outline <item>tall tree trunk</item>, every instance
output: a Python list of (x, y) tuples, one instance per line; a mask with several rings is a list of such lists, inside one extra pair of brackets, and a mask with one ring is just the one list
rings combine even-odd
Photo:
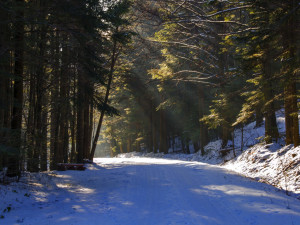
[(222, 148), (224, 148), (227, 146), (229, 139), (230, 141), (231, 136), (231, 132), (229, 126), (225, 121), (222, 126)]
[(149, 100), (149, 106), (148, 110), (149, 116), (149, 134), (147, 140), (148, 138), (148, 148), (149, 146), (148, 152), (153, 152), (154, 143), (153, 142), (153, 122), (154, 124), (153, 117), (153, 109), (152, 111), (153, 105), (153, 101), (151, 100)]
[(234, 157), (236, 157), (235, 144), (235, 139), (234, 128), (231, 133), (232, 139), (232, 145)]
[(157, 122), (156, 124), (157, 117), (157, 113), (155, 107), (155, 105), (153, 105), (152, 110), (152, 136), (153, 148), (153, 152), (156, 153), (157, 153), (158, 147), (157, 132)]
[(192, 153), (190, 152), (190, 148), (189, 143), (190, 141), (187, 137), (186, 144), (186, 152), (184, 153), (188, 154)]
[(287, 83), (285, 87), (284, 97), (285, 109), (285, 116), (286, 136), (286, 144), (294, 144), (295, 147), (299, 145), (299, 124), (298, 113), (297, 98), (296, 83), (293, 78), (289, 78), (291, 79), (287, 81)]
[[(59, 135), (58, 148), (59, 156), (58, 161), (67, 163), (68, 161), (69, 140), (68, 123), (68, 119), (70, 108), (70, 101), (69, 97), (70, 89), (70, 79), (69, 62), (70, 64), (69, 57), (69, 50), (67, 46), (62, 47), (62, 63), (60, 75), (60, 90), (59, 105), (60, 103), (59, 111), (60, 115), (59, 126)], [(68, 39), (67, 35), (63, 39), (63, 43), (67, 43)]]
[(15, 152), (12, 152), (12, 156), (9, 158), (7, 174), (9, 176), (19, 176), (20, 172), (20, 166), (19, 168), (20, 160), (20, 151), (22, 144), (22, 138), (21, 134), (22, 124), (23, 99), (23, 79), (24, 57), (24, 0), (15, 0), (17, 8), (16, 14), (15, 31), (15, 52), (14, 56), (15, 60), (14, 76), (15, 74), (14, 87), (14, 101), (13, 108), (11, 125), (12, 131), (11, 144)]
[(297, 6), (296, 2), (297, 1), (293, 0), (288, 3), (292, 12), (293, 12), (283, 30), (284, 35), (283, 42), (284, 49), (288, 51), (289, 56), (287, 62), (284, 63), (283, 69), (283, 73), (286, 73), (285, 80), (284, 94), (285, 112), (286, 139), (286, 144), (294, 144), (295, 147), (299, 145), (299, 123), (298, 114), (297, 97), (296, 78), (298, 74), (299, 78), (299, 72), (295, 72), (296, 74), (294, 74), (293, 68), (290, 64), (299, 65), (299, 59), (296, 55), (297, 48), (300, 48), (296, 44), (297, 42), (296, 37), (298, 32), (298, 36), (300, 31), (297, 31), (297, 26), (296, 21), (297, 15), (295, 10)]
[[(46, 50), (46, 37), (47, 27), (43, 24), (39, 32), (40, 32), (38, 36), (38, 47), (37, 51), (38, 59), (37, 61), (38, 65), (33, 65), (37, 68), (36, 73), (36, 79), (35, 89), (36, 101), (34, 113), (35, 126), (34, 129), (34, 136), (35, 140), (34, 147), (33, 164), (32, 171), (35, 172), (41, 170), (41, 164), (43, 164), (43, 168), (47, 170), (47, 160), (44, 162), (42, 162), (42, 154), (45, 160), (45, 154), (47, 159), (47, 146), (45, 142), (47, 143), (47, 135), (44, 130), (47, 129), (47, 124), (44, 117), (47, 116), (47, 111), (46, 107), (47, 101), (46, 91), (47, 93), (46, 86), (45, 60), (46, 54), (45, 56)], [(42, 10), (44, 9), (44, 1), (40, 1), (39, 9)]]
[(163, 109), (160, 109), (160, 140), (159, 151), (162, 152), (166, 154), (168, 153), (167, 138), (166, 122), (166, 118), (165, 113)]
[(241, 131), (241, 151), (243, 151), (244, 143), (244, 124), (242, 124)]
[(292, 81), (291, 81), (286, 85), (284, 94), (285, 94), (284, 98), (285, 118), (286, 136), (286, 140), (285, 140), (287, 145), (292, 144), (294, 144), (295, 147), (299, 145), (299, 124), (298, 113), (297, 100), (296, 83)]
[[(70, 118), (71, 136), (71, 151), (70, 160), (71, 162), (75, 162), (76, 160), (76, 143), (75, 145), (76, 139), (75, 135), (76, 133), (76, 116), (77, 118), (76, 109), (76, 105), (77, 104), (73, 104), (72, 111), (73, 112)], [(76, 77), (74, 74), (74, 76), (73, 83), (74, 81), (73, 88), (73, 102), (75, 103), (76, 101)]]
[[(47, 140), (48, 128), (48, 108), (47, 109), (44, 105), (44, 108), (42, 112), (42, 124), (43, 124), (41, 132), (42, 139), (41, 142), (41, 156), (40, 154), (41, 159), (41, 163), (40, 168), (41, 166), (41, 171), (47, 171), (48, 169), (48, 144), (47, 146), (48, 138)], [(48, 100), (46, 96), (44, 99), (44, 104), (47, 104)]]
[(291, 102), (291, 98), (290, 87), (287, 86), (289, 85), (286, 85), (284, 94), (284, 98), (285, 114), (285, 118), (286, 136), (286, 140), (285, 140), (287, 145), (292, 144), (293, 144), (293, 119), (291, 116), (292, 111), (291, 106), (292, 106)]
[(92, 101), (90, 101), (90, 107), (89, 122), (88, 139), (87, 148), (87, 152), (89, 153), (86, 158), (87, 159), (89, 159), (89, 157), (91, 146), (91, 142), (93, 138), (93, 134), (94, 122), (94, 106)]
[[(90, 104), (89, 97), (86, 92), (85, 96), (84, 107), (84, 145), (84, 159), (89, 159), (90, 147), (90, 141), (91, 143), (90, 134)], [(86, 85), (89, 86), (89, 84)]]
[(267, 50), (263, 64), (263, 89), (265, 108), (264, 106), (265, 126), (265, 135), (266, 143), (272, 143), (272, 139), (278, 140), (279, 136), (276, 120), (275, 112), (274, 99), (274, 92), (272, 84), (272, 64), (271, 62), (272, 56), (270, 53), (270, 49), (267, 49)]
[(123, 142), (120, 142), (120, 153), (124, 153)]
[(132, 149), (132, 144), (131, 137), (129, 137), (127, 141), (127, 153), (131, 152), (132, 151), (131, 147)]
[(27, 170), (29, 171), (33, 171), (33, 163), (34, 143), (34, 119), (35, 99), (35, 86), (36, 88), (35, 81), (35, 77), (32, 72), (30, 75), (29, 94), (29, 106), (27, 118), (27, 130), (26, 134), (27, 162)]
[[(208, 129), (204, 122), (200, 121), (200, 145), (201, 155), (203, 156), (205, 153), (204, 148), (208, 141)], [(200, 86), (198, 90), (199, 90), (199, 118), (202, 119), (204, 115), (205, 110), (204, 96), (203, 87)]]
[(83, 78), (81, 73), (79, 73), (78, 76), (78, 84), (77, 103), (77, 132), (76, 139), (77, 157), (77, 161), (78, 163), (82, 163), (84, 158), (84, 109), (83, 105), (84, 97), (84, 86)]
[(56, 47), (52, 49), (52, 54), (50, 54), (54, 56), (54, 70), (54, 74), (51, 79), (52, 88), (51, 91), (51, 110), (50, 137), (50, 170), (55, 170), (57, 166), (58, 160), (57, 161), (58, 153), (58, 145), (59, 123), (59, 110), (58, 103), (57, 99), (59, 98), (59, 80), (60, 68), (59, 64), (60, 60), (59, 53), (59, 36), (58, 32), (54, 33), (54, 34), (52, 38), (55, 46)]
[(262, 126), (263, 122), (263, 113), (261, 111), (262, 105), (258, 105), (260, 106), (256, 106), (255, 111), (255, 115), (256, 123), (255, 127), (259, 127)]
[[(10, 63), (11, 57), (11, 49), (8, 47), (10, 42), (11, 30), (8, 23), (0, 23), (0, 28), (1, 32), (3, 32), (0, 36), (0, 144), (4, 146), (8, 146), (8, 132), (6, 132), (10, 129), (11, 109), (10, 111), (11, 106), (10, 95), (11, 97), (10, 78), (10, 73), (11, 67)], [(6, 164), (7, 152), (3, 150), (0, 150), (0, 170), (7, 165)], [(4, 21), (8, 18), (8, 13), (4, 8), (0, 8), (0, 21)]]
[[(108, 103), (108, 100), (111, 86), (114, 70), (115, 65), (117, 60), (118, 55), (117, 52), (117, 42), (115, 39), (113, 45), (113, 50), (111, 59), (111, 63), (110, 68), (108, 80), (104, 101), (103, 103), (106, 104)], [(104, 117), (105, 111), (103, 108), (101, 111), (100, 117), (95, 135), (92, 146), (89, 158), (89, 160), (93, 160), (98, 140), (100, 133), (101, 128)]]

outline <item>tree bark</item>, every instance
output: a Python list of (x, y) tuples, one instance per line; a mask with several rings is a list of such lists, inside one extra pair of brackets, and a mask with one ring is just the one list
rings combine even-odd
[(131, 152), (132, 144), (131, 137), (129, 137), (127, 141), (127, 153)]
[(53, 67), (53, 74), (51, 78), (51, 87), (52, 85), (51, 93), (51, 97), (50, 101), (51, 101), (50, 132), (50, 170), (55, 170), (57, 167), (58, 160), (58, 156), (59, 122), (59, 105), (57, 100), (59, 99), (59, 88), (60, 66), (60, 51), (59, 47), (60, 37), (59, 32), (56, 32), (52, 34), (52, 40), (54, 48), (52, 49), (51, 50), (51, 56), (52, 54), (54, 58)]
[[(84, 105), (83, 108), (84, 106), (84, 129), (83, 134), (84, 132), (84, 139), (83, 137), (84, 143), (84, 159), (88, 159), (90, 154), (90, 141), (91, 143), (90, 134), (90, 104), (89, 97), (86, 90)], [(90, 83), (86, 83), (87, 87), (88, 89), (89, 84)]]
[[(76, 136), (75, 138), (76, 130), (76, 119), (77, 117), (76, 104), (73, 104), (72, 111), (72, 115), (70, 116), (70, 120), (71, 138), (71, 149), (70, 162), (76, 162)], [(76, 77), (74, 74), (74, 78), (73, 80), (74, 84), (73, 91), (73, 102), (76, 102)]]
[(264, 104), (265, 104), (263, 112), (265, 117), (265, 139), (266, 143), (271, 143), (274, 139), (277, 141), (279, 137), (278, 129), (277, 126), (275, 113), (274, 98), (274, 92), (272, 82), (272, 77), (273, 73), (272, 68), (272, 58), (271, 50), (270, 46), (267, 45), (265, 54), (263, 62), (263, 84)]
[(78, 75), (78, 84), (77, 103), (77, 134), (76, 139), (77, 159), (77, 163), (81, 163), (83, 162), (84, 154), (84, 109), (83, 105), (84, 95), (84, 89), (83, 84), (84, 84), (82, 75), (80, 72)]
[[(299, 76), (299, 72), (296, 72), (296, 74), (293, 74), (293, 67), (291, 67), (291, 60), (288, 60), (288, 62), (285, 62), (283, 68), (283, 73), (286, 73), (285, 79), (284, 96), (285, 115), (286, 137), (286, 145), (293, 144), (295, 147), (299, 145), (299, 123), (298, 114), (297, 97), (296, 76), (300, 77)], [(283, 29), (284, 34), (285, 33), (283, 41), (284, 48), (288, 51), (289, 56), (288, 58), (293, 60), (295, 65), (299, 64), (299, 60), (296, 56), (296, 48), (300, 48), (296, 46), (297, 41), (296, 38), (297, 34), (296, 23), (296, 11), (292, 13), (292, 14)], [(292, 12), (297, 6), (295, 0), (294, 0), (289, 3), (289, 5)]]
[(157, 113), (155, 109), (155, 107), (153, 107), (152, 110), (152, 136), (153, 148), (153, 152), (156, 153), (157, 153), (158, 147), (157, 132), (157, 124), (156, 126), (157, 115), (156, 117)]
[[(69, 125), (68, 118), (70, 114), (70, 80), (71, 82), (70, 75), (70, 70), (69, 66), (70, 60), (69, 61), (70, 55), (70, 54), (69, 50), (67, 46), (62, 47), (62, 62), (60, 76), (59, 107), (60, 105), (59, 110), (60, 115), (59, 126), (58, 149), (58, 162), (62, 162), (67, 163), (69, 160)], [(67, 43), (68, 41), (68, 36), (63, 37), (63, 43)]]
[(20, 172), (20, 166), (19, 168), (20, 160), (20, 151), (22, 144), (22, 138), (21, 134), (22, 126), (23, 97), (23, 80), (24, 58), (24, 0), (16, 0), (17, 12), (16, 10), (15, 35), (15, 49), (14, 56), (15, 64), (14, 73), (15, 77), (14, 84), (14, 93), (13, 91), (14, 101), (13, 108), (11, 125), (12, 131), (11, 144), (14, 149), (14, 151), (9, 159), (7, 174), (9, 176), (19, 176)]
[[(208, 131), (207, 127), (204, 122), (200, 121), (199, 123), (200, 127), (200, 145), (201, 155), (203, 156), (205, 153), (204, 148), (207, 143), (208, 135), (207, 133)], [(205, 103), (204, 102), (204, 96), (203, 87), (199, 87), (199, 117), (200, 119), (203, 118), (204, 114)]]
[[(11, 106), (12, 102), (10, 101), (11, 97), (11, 91), (10, 84), (11, 80), (10, 76), (11, 68), (10, 62), (11, 58), (11, 49), (8, 47), (9, 45), (11, 34), (11, 30), (8, 23), (0, 23), (0, 30), (3, 32), (0, 36), (0, 95), (0, 144), (4, 146), (8, 146), (8, 131), (11, 126), (10, 122), (11, 116)], [(0, 170), (8, 165), (6, 165), (7, 152), (5, 151), (0, 151)], [(8, 17), (8, 12), (4, 9), (0, 7), (0, 21), (5, 21)]]
[(166, 118), (165, 113), (163, 109), (160, 109), (160, 139), (159, 152), (164, 152), (162, 153), (168, 154), (167, 137), (166, 122)]

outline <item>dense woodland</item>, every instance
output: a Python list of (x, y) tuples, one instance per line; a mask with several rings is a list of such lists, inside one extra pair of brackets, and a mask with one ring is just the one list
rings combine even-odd
[[(300, 45), (300, 3), (295, 0), (247, 0), (243, 1), (211, 0), (76, 0), (65, 1), (29, 0), (8, 0), (0, 3), (0, 171), (7, 167), (7, 176), (15, 176), (26, 170), (32, 172), (56, 169), (57, 163), (77, 162), (81, 163), (86, 159), (93, 159), (100, 135), (109, 141), (112, 156), (121, 152), (137, 151), (160, 152), (167, 153), (177, 139), (181, 141), (182, 151), (189, 153), (189, 143), (193, 144), (195, 150), (205, 154), (204, 147), (211, 140), (221, 138), (225, 148), (235, 129), (241, 128), (249, 122), (256, 121), (256, 126), (265, 125), (265, 136), (262, 141), (270, 143), (284, 137), (287, 145), (299, 146), (299, 122), (298, 117), (299, 103)], [(275, 112), (283, 107), (285, 111), (286, 134), (278, 133)]]

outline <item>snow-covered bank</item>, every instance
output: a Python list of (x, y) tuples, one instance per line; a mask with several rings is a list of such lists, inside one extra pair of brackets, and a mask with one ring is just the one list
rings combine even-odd
[(292, 146), (287, 146), (280, 148), (274, 144), (269, 145), (256, 145), (249, 149), (244, 152), (238, 157), (225, 164), (224, 167), (245, 175), (245, 176), (253, 178), (259, 181), (268, 183), (288, 192), (292, 192), (296, 194), (299, 199), (300, 195), (300, 147), (293, 148)]

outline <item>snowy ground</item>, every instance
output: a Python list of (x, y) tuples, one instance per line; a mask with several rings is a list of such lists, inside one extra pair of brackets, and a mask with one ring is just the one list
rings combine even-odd
[(24, 177), (21, 183), (7, 186), (0, 186), (0, 206), (1, 214), (4, 218), (0, 219), (0, 224), (8, 225), (13, 224), (45, 224), (87, 224), (120, 225), (127, 224), (171, 225), (175, 224), (206, 225), (212, 224), (233, 225), (263, 224), (294, 225), (300, 224), (300, 201), (292, 197), (286, 195), (281, 191), (272, 186), (263, 183), (259, 183), (231, 172), (221, 167), (198, 162), (191, 162), (167, 159), (143, 158), (114, 158), (110, 159), (95, 159), (96, 163), (88, 166), (87, 171), (67, 171), (44, 174), (36, 174), (29, 177)]
[(223, 166), (226, 168), (235, 171), (245, 176), (253, 178), (258, 181), (267, 183), (275, 186), (285, 191), (289, 195), (296, 196), (300, 201), (300, 147), (294, 148), (291, 146), (287, 146), (280, 148), (275, 144), (269, 145), (256, 145), (246, 151), (237, 158), (230, 161)]
[(200, 153), (190, 154), (169, 154), (165, 155), (161, 153), (156, 154), (152, 153), (145, 153), (135, 152), (120, 154), (116, 157), (121, 158), (141, 158), (145, 157), (156, 158), (171, 159), (195, 162), (208, 162), (211, 164), (218, 164), (222, 167), (233, 171), (247, 177), (255, 179), (257, 181), (270, 184), (282, 190), (288, 194), (297, 198), (300, 200), (300, 147), (294, 148), (292, 145), (283, 147), (278, 144), (257, 144), (250, 148), (242, 152), (237, 150), (238, 157), (234, 158), (232, 153), (223, 158), (219, 153), (219, 146), (215, 143), (209, 143), (211, 148), (214, 144), (216, 147), (207, 154), (202, 157)]
[[(225, 168), (236, 172), (242, 175), (256, 180), (262, 182), (270, 184), (284, 191), (289, 195), (292, 195), (300, 200), (300, 146), (294, 149), (292, 145), (288, 146), (285, 146), (284, 137), (280, 138), (277, 143), (267, 145), (262, 141), (264, 137), (264, 123), (260, 127), (256, 127), (256, 123), (253, 122), (243, 127), (243, 129), (236, 129), (234, 133), (235, 138), (234, 139), (235, 152), (237, 157), (234, 157), (233, 150), (225, 156), (221, 156), (220, 152), (222, 141), (220, 140), (213, 141), (205, 146), (205, 154), (203, 157), (200, 152), (192, 154), (169, 154), (165, 155), (161, 153), (145, 153), (135, 152), (120, 154), (116, 157), (122, 158), (143, 157), (174, 159), (186, 161), (191, 161), (202, 162), (216, 165), (220, 165)], [(281, 135), (285, 133), (285, 123), (284, 110), (278, 110), (276, 114), (278, 130)], [(232, 149), (232, 143), (230, 140), (227, 147)], [(192, 144), (189, 148), (193, 149)]]

